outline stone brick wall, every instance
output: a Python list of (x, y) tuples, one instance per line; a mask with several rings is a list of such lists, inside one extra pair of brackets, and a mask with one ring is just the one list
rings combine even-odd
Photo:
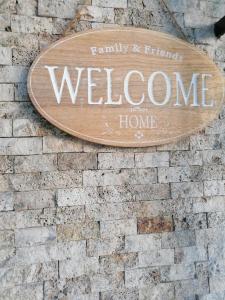
[[(202, 132), (170, 145), (140, 149), (124, 149), (95, 145), (66, 135), (49, 124), (34, 109), (26, 92), (26, 77), (30, 65), (40, 50), (59, 38), (79, 6), (86, 5), (92, 18), (82, 19), (77, 30), (106, 26), (121, 25), (138, 26), (168, 32), (176, 36), (181, 36), (169, 14), (163, 10), (159, 0), (0, 0), (0, 174), (0, 299), (26, 300), (53, 299), (98, 300), (221, 300), (225, 298), (225, 109), (218, 118)], [(212, 31), (212, 24), (225, 14), (225, 0), (166, 0), (167, 4), (190, 42), (205, 50), (223, 70), (225, 55), (224, 40), (216, 41)]]

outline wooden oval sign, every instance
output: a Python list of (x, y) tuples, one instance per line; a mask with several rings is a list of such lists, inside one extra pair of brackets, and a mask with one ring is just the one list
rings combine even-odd
[(166, 143), (200, 130), (217, 115), (223, 102), (224, 86), (224, 81), (223, 77), (215, 65), (206, 55), (187, 43), (163, 33), (137, 28), (114, 28), (79, 33), (60, 40), (55, 43), (38, 56), (32, 66), (29, 74), (28, 87), (31, 100), (39, 112), (50, 122), (66, 132), (83, 139), (102, 144), (126, 147), (141, 147)]

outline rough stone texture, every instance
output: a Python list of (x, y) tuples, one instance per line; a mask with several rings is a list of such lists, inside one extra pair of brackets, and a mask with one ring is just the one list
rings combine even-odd
[[(40, 50), (59, 38), (78, 8), (86, 6), (90, 16), (82, 19), (77, 30), (123, 25), (136, 26), (170, 33), (178, 37), (182, 37), (170, 15), (157, 0), (0, 0), (0, 7), (0, 295), (0, 299), (51, 300), (55, 299), (98, 300), (223, 300), (225, 295), (225, 120), (225, 107), (218, 118), (203, 131), (171, 144), (154, 147), (134, 149), (101, 146), (70, 137), (47, 122), (34, 110), (27, 93), (26, 83), (28, 68)], [(225, 14), (224, 0), (168, 0), (167, 4), (189, 41), (207, 53), (223, 70), (225, 57), (224, 38), (218, 41), (213, 37), (213, 23)]]
[(78, 4), (83, 4), (87, 5), (91, 4), (91, 0), (60, 0), (56, 1), (52, 0), (39, 0), (38, 3), (38, 15), (41, 16), (51, 17), (68, 18), (73, 18)]
[(148, 218), (138, 219), (138, 224), (137, 222), (138, 229), (138, 233), (142, 234), (147, 233), (164, 232), (173, 230), (173, 224), (172, 217), (156, 217), (154, 218)]

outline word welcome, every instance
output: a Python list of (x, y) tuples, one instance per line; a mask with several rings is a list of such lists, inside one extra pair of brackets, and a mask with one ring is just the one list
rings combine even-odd
[[(213, 78), (211, 74), (199, 73), (193, 73), (188, 89), (185, 87), (180, 72), (173, 72), (173, 76), (171, 78), (168, 74), (161, 70), (153, 72), (146, 79), (140, 70), (130, 70), (124, 75), (124, 79), (122, 83), (123, 90), (123, 94), (119, 95), (118, 99), (113, 99), (113, 76), (114, 68), (99, 68), (87, 67), (89, 68), (76, 67), (70, 72), (66, 65), (63, 69), (63, 74), (59, 85), (56, 78), (56, 71), (61, 67), (55, 66), (44, 66), (48, 71), (57, 104), (60, 104), (65, 86), (67, 86), (72, 104), (76, 104), (80, 86), (83, 79), (85, 84), (87, 84), (87, 101), (89, 105), (122, 105), (124, 101), (133, 106), (141, 105), (147, 99), (153, 106), (165, 106), (169, 104), (172, 99), (172, 90), (175, 83), (176, 89), (176, 98), (175, 102), (170, 104), (176, 107), (184, 106), (199, 107), (214, 107), (214, 99), (207, 99), (207, 79)], [(98, 73), (103, 73), (106, 81), (106, 88), (107, 98), (93, 99), (93, 89), (97, 88), (96, 77)], [(138, 77), (141, 82), (146, 83), (146, 91), (143, 91), (138, 100), (132, 98), (130, 91), (130, 83), (133, 76)], [(155, 93), (155, 84), (156, 80), (160, 80), (160, 85), (165, 86), (165, 92), (162, 98), (156, 98)], [(76, 83), (74, 87), (72, 77), (70, 75), (76, 73)], [(200, 89), (201, 99), (198, 99), (199, 87)]]

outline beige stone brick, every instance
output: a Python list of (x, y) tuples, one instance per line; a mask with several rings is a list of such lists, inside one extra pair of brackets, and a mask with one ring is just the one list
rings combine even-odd
[(108, 274), (99, 274), (91, 276), (91, 285), (93, 289), (93, 291), (98, 292), (108, 291), (113, 290), (118, 290), (124, 287), (124, 272), (116, 272), (118, 273)]
[(112, 237), (114, 238), (102, 239), (91, 239), (87, 241), (87, 252), (88, 256), (99, 256), (110, 255), (114, 253), (118, 253), (123, 252), (125, 244), (124, 243), (124, 237)]
[(149, 286), (153, 286), (159, 283), (160, 281), (160, 272), (158, 268), (150, 267), (146, 268), (142, 268), (126, 270), (125, 273), (125, 286), (130, 288), (135, 287), (142, 288), (140, 287)]
[(26, 80), (27, 76), (28, 70), (26, 67), (20, 66), (4, 66), (0, 67), (0, 83), (14, 83), (23, 82)]
[(93, 296), (93, 300), (99, 300), (99, 297), (95, 298), (94, 294), (88, 294), (86, 293), (90, 291), (90, 281), (87, 275), (83, 275), (75, 278), (67, 279), (49, 280), (44, 282), (44, 287), (43, 287), (45, 298), (50, 300), (51, 299), (56, 298), (60, 296), (62, 290), (66, 290), (67, 292), (67, 297), (80, 297), (81, 300), (88, 299), (88, 300), (92, 300), (91, 296), (92, 298)]
[[(59, 18), (53, 18), (53, 34), (62, 34), (69, 25), (70, 20), (66, 20)], [(43, 43), (41, 46), (41, 48), (45, 47), (44, 44), (44, 40)]]
[(0, 230), (13, 229), (15, 228), (16, 224), (16, 216), (14, 211), (9, 211), (5, 212), (0, 212)]
[(206, 134), (213, 134), (211, 135), (218, 134), (223, 134), (225, 129), (225, 123), (223, 119), (222, 120), (220, 119), (215, 119), (217, 120), (213, 120), (215, 121), (209, 125), (211, 126), (207, 126), (205, 130)]
[(124, 202), (133, 201), (135, 200), (135, 196), (133, 191), (133, 187), (127, 186), (106, 186), (104, 187), (98, 187), (99, 198), (100, 202)]
[(209, 228), (213, 228), (215, 227), (220, 228), (224, 226), (225, 224), (225, 215), (223, 211), (219, 212), (214, 212), (208, 213), (208, 226)]
[(179, 183), (173, 183), (171, 184), (171, 188), (172, 198), (177, 198), (182, 197), (180, 198), (191, 197), (199, 197), (203, 196), (203, 183), (201, 182), (181, 182)]
[(159, 216), (161, 217), (143, 218), (138, 218), (137, 226), (139, 235), (140, 234), (148, 234), (153, 233), (166, 232), (173, 231), (173, 222), (172, 217), (168, 216), (162, 217), (164, 216)]
[(134, 168), (134, 154), (130, 153), (99, 153), (98, 156), (98, 168), (101, 169), (113, 169), (130, 168)]
[(168, 0), (168, 5), (170, 9), (174, 12), (180, 12), (184, 13), (187, 9), (192, 9), (194, 13), (194, 9), (200, 9), (200, 1), (191, 0), (187, 2), (185, 0), (181, 0), (178, 2), (175, 1), (177, 0)]
[(204, 135), (200, 134), (198, 135), (194, 135), (190, 137), (190, 144), (191, 150), (215, 150), (221, 148), (221, 141), (218, 135)]
[(14, 207), (16, 211), (24, 210), (41, 209), (45, 208), (54, 207), (55, 205), (55, 191), (53, 190), (38, 190), (38, 191), (18, 192), (14, 193)]
[(80, 276), (87, 274), (96, 273), (98, 272), (99, 263), (98, 258), (92, 257), (84, 257), (82, 260), (78, 257), (74, 256), (74, 257), (68, 260), (64, 260), (59, 262), (59, 270), (60, 278), (72, 278)]
[(36, 15), (37, 7), (37, 0), (18, 0), (16, 6), (17, 14), (22, 15), (27, 15), (31, 16)]
[(0, 158), (0, 173), (2, 174), (9, 173), (13, 173), (13, 169), (14, 157), (12, 156), (7, 156), (1, 155)]
[(224, 165), (225, 163), (224, 150), (208, 150), (203, 152), (203, 160), (204, 164), (210, 165), (214, 165), (214, 164), (218, 165), (222, 164)]
[(180, 231), (164, 233), (162, 235), (162, 248), (187, 247), (195, 246), (196, 241), (195, 239), (195, 235), (194, 231), (188, 230), (190, 231)]
[(0, 65), (11, 65), (12, 63), (12, 49), (8, 47), (9, 48), (5, 47), (0, 47)]
[(225, 195), (225, 181), (221, 180), (219, 181), (215, 181), (211, 180), (213, 181), (205, 181), (204, 184), (204, 195), (207, 196), (214, 196)]
[(84, 186), (96, 186), (117, 185), (134, 184), (134, 185), (151, 183), (155, 183), (157, 180), (156, 169), (154, 168), (148, 169), (123, 169), (119, 171), (111, 171), (107, 170), (103, 171), (84, 171), (83, 174), (83, 182)]
[(41, 138), (19, 138), (21, 139), (15, 138), (4, 138), (0, 139), (0, 155), (26, 155), (37, 154), (41, 154), (42, 150), (42, 142)]
[(203, 300), (210, 300), (219, 299), (223, 299), (224, 297), (224, 291), (220, 292), (212, 292), (211, 294), (211, 292), (208, 294), (200, 296), (200, 298), (198, 299)]
[(52, 23), (52, 19), (48, 18), (45, 18), (25, 16), (16, 15), (11, 17), (11, 27), (13, 32), (30, 33), (41, 33), (45, 32), (46, 33), (51, 34), (53, 29)]
[(206, 261), (202, 261), (201, 263), (201, 261), (196, 263), (196, 278), (200, 279), (198, 280), (203, 280), (207, 279), (208, 276), (211, 276), (212, 273), (209, 273), (212, 271), (208, 271), (212, 268), (209, 267), (209, 263)]
[(114, 290), (101, 292), (101, 294), (102, 300), (112, 299), (114, 298), (118, 299), (131, 300), (139, 300), (138, 293), (137, 289), (133, 288), (134, 289), (121, 288), (123, 289), (118, 289)]
[(201, 272), (205, 272), (202, 274), (200, 275), (204, 276), (203, 274), (207, 274), (210, 277), (225, 277), (224, 272), (225, 268), (225, 264), (223, 259), (220, 259), (218, 256), (218, 259), (214, 262), (216, 263), (211, 264), (207, 262), (206, 261), (204, 265), (198, 262), (198, 269), (199, 273)]
[(194, 166), (190, 168), (191, 172), (191, 178), (190, 176), (191, 181), (201, 181), (199, 182), (206, 180), (219, 180), (224, 178), (225, 165), (208, 165), (202, 167)]
[(100, 256), (100, 271), (104, 273), (108, 273), (110, 274), (114, 272), (124, 271), (125, 269), (134, 268), (138, 266), (138, 254), (136, 253), (118, 253), (120, 254), (115, 254), (103, 256)]
[(223, 247), (219, 246), (222, 243), (223, 246), (223, 242), (225, 240), (224, 227), (221, 223), (220, 229), (218, 232), (218, 227), (204, 229), (200, 230), (196, 230), (196, 242), (197, 246), (202, 246), (207, 247), (205, 246), (211, 245), (212, 250), (217, 249), (217, 254), (219, 250), (222, 256), (223, 251)]
[(14, 119), (13, 122), (13, 136), (18, 137), (41, 136), (44, 136), (53, 133), (53, 130), (47, 121), (38, 119), (36, 118), (32, 118), (34, 119)]
[(201, 10), (203, 10), (206, 15), (209, 16), (221, 19), (224, 15), (225, 11), (223, 5), (221, 8), (220, 2), (214, 1), (210, 1), (208, 2), (200, 2), (200, 6)]
[(59, 170), (68, 170), (72, 169), (77, 170), (75, 169), (84, 170), (93, 169), (97, 169), (97, 158), (96, 154), (92, 153), (62, 153), (58, 154), (58, 164)]
[(16, 1), (14, 0), (8, 0), (6, 1), (2, 1), (0, 11), (0, 13), (16, 13)]
[(14, 166), (15, 173), (22, 173), (31, 172), (29, 173), (35, 172), (39, 172), (56, 171), (57, 169), (57, 156), (54, 154), (47, 154), (43, 155), (37, 155), (23, 156), (19, 156), (15, 157)]
[(14, 206), (14, 200), (13, 193), (11, 192), (2, 192), (4, 193), (0, 193), (0, 211), (8, 211), (13, 210)]
[(161, 283), (154, 286), (149, 286), (144, 287), (139, 290), (139, 300), (148, 300), (150, 295), (154, 298), (152, 299), (159, 297), (160, 300), (174, 300), (175, 298), (174, 287), (172, 283)]
[(43, 280), (49, 280), (56, 279), (57, 275), (57, 268), (58, 270), (57, 262), (48, 262), (50, 263), (36, 264), (24, 266), (18, 266), (10, 268), (2, 268), (2, 273), (5, 275), (1, 277), (0, 282), (1, 287), (6, 288), (12, 288), (17, 285), (29, 284), (31, 283), (40, 282)]
[(53, 17), (64, 18), (73, 18), (75, 15), (76, 10), (78, 4), (90, 5), (91, 4), (91, 0), (71, 0), (63, 1), (63, 2), (59, 0), (41, 0), (39, 1), (38, 2), (38, 15), (41, 16)]
[[(208, 253), (209, 261), (213, 263), (209, 263), (210, 269), (209, 267), (210, 275), (213, 276), (224, 275), (223, 268), (224, 267), (220, 264), (224, 261), (225, 254), (224, 243), (224, 234), (222, 234), (219, 236), (216, 232), (217, 238), (213, 238), (213, 241), (208, 240)], [(213, 231), (213, 229), (208, 236), (210, 239), (210, 235)], [(223, 227), (221, 226), (220, 228), (222, 229)], [(218, 268), (216, 267), (218, 264)], [(221, 273), (220, 271), (221, 269)]]
[(26, 191), (37, 190), (41, 188), (41, 183), (40, 185), (41, 178), (41, 174), (37, 173), (26, 173), (24, 174), (13, 174), (10, 179), (11, 185), (14, 191)]
[(195, 275), (195, 268), (194, 264), (185, 265), (179, 264), (175, 264), (177, 265), (167, 266), (163, 266), (161, 269), (161, 280), (164, 282), (169, 282), (173, 281), (182, 280), (194, 279)]
[(151, 218), (161, 216), (164, 214), (168, 214), (167, 209), (165, 213), (165, 209), (163, 206), (164, 200), (160, 201), (159, 200), (156, 200), (152, 201), (147, 201), (135, 202), (133, 208), (133, 215), (140, 219), (147, 218)]
[(86, 255), (86, 245), (85, 241), (73, 241), (66, 243), (51, 243), (47, 245), (38, 245), (27, 247), (18, 248), (15, 260), (18, 265), (25, 264), (32, 264), (48, 262), (56, 260), (64, 260), (69, 259), (74, 257), (75, 252), (77, 259), (83, 259)]
[(16, 191), (26, 191), (42, 189), (49, 189), (60, 188), (58, 189), (77, 187), (81, 186), (82, 180), (82, 176), (81, 172), (77, 171), (61, 171), (63, 172), (55, 171), (50, 172), (36, 173), (26, 173), (16, 174), (10, 175), (10, 181), (12, 188)]
[(33, 106), (31, 106), (31, 103), (25, 102), (0, 102), (0, 118), (14, 119), (21, 118), (27, 118), (31, 117), (31, 118), (36, 116), (36, 113)]
[(179, 248), (175, 248), (175, 263), (181, 264), (188, 264), (193, 263), (199, 261), (206, 261), (207, 259), (207, 249), (204, 247), (198, 247), (195, 246), (191, 247), (187, 247)]
[(140, 201), (163, 199), (169, 199), (170, 197), (170, 191), (169, 184), (140, 184), (142, 185), (138, 185), (116, 186), (111, 186), (99, 187), (98, 189), (101, 200), (99, 199), (102, 202), (118, 202), (137, 201), (142, 200)]
[(179, 214), (176, 215), (178, 216), (174, 216), (174, 224), (175, 230), (185, 230), (202, 229), (207, 228), (207, 218), (205, 213), (200, 213), (198, 214), (187, 214), (184, 216), (179, 216)]
[(143, 9), (144, 7), (144, 1), (140, 0), (128, 0), (128, 7), (130, 8)]
[(144, 1), (140, 0), (142, 1), (136, 0), (128, 0), (128, 4), (129, 2), (130, 1), (131, 1), (132, 4), (132, 1), (134, 1), (135, 4), (135, 1), (140, 2), (142, 2), (143, 6), (143, 8), (145, 8), (152, 11), (161, 11), (162, 7), (158, 1), (156, 0), (149, 1), (147, 0), (142, 0)]
[(76, 240), (93, 239), (97, 239), (99, 236), (99, 226), (98, 222), (89, 221), (87, 220), (87, 221), (83, 222), (85, 221), (77, 222), (75, 220), (74, 224), (66, 224), (58, 225), (57, 228), (57, 237), (58, 241), (71, 241)]
[(167, 152), (163, 152), (157, 153), (136, 153), (135, 156), (135, 163), (137, 168), (141, 168), (158, 167), (169, 167), (169, 153)]
[(159, 168), (158, 171), (158, 179), (160, 183), (179, 182), (191, 181), (190, 180), (191, 175), (191, 171), (190, 167), (169, 167), (167, 168)]
[[(29, 49), (30, 51), (37, 50), (39, 46), (38, 37), (32, 34), (17, 33), (9, 31), (3, 31), (1, 32), (0, 41), (2, 46), (5, 47), (9, 47), (16, 48), (14, 47)], [(0, 27), (1, 25), (1, 16), (3, 15), (0, 15)]]
[(13, 247), (14, 247), (14, 239), (15, 241), (14, 231), (12, 230), (1, 230), (0, 233), (0, 249), (8, 248)]
[(10, 22), (11, 22), (10, 18), (10, 14), (6, 13), (6, 12), (1, 10), (0, 13), (0, 30), (6, 30), (10, 28)]
[(92, 3), (93, 6), (106, 7), (122, 8), (126, 8), (127, 6), (127, 0), (93, 0)]
[(200, 151), (175, 151), (170, 153), (170, 165), (173, 166), (181, 166), (186, 167), (191, 165), (200, 166), (203, 164), (202, 160), (202, 156), (205, 154)]
[(148, 251), (152, 251), (160, 249), (161, 245), (161, 236), (158, 234), (139, 235), (141, 234), (137, 235), (127, 236), (125, 238), (125, 250), (129, 252), (135, 252), (142, 251), (140, 252)]
[(79, 140), (73, 137), (67, 136), (45, 136), (43, 139), (43, 152), (45, 153), (49, 153), (68, 152), (81, 152), (82, 150), (82, 144), (81, 140)]
[(28, 101), (29, 99), (27, 88), (27, 87), (26, 83), (16, 83), (15, 86), (15, 101), (22, 101), (20, 102)]
[(21, 247), (30, 246), (41, 244), (45, 244), (56, 241), (56, 228), (54, 227), (34, 227), (36, 228), (31, 228), (21, 229), (15, 230), (15, 243), (17, 247)]
[(45, 208), (43, 213), (40, 215), (39, 219), (39, 223), (43, 226), (57, 225), (64, 224), (73, 224), (79, 221), (84, 221), (85, 219), (85, 207), (83, 206), (75, 206), (71, 207), (51, 208)]
[(184, 17), (185, 27), (197, 28), (201, 28), (204, 23), (204, 26), (208, 26), (212, 24), (214, 20), (213, 17), (206, 16), (203, 11), (197, 10), (193, 11), (193, 9), (189, 9), (185, 14)]
[(138, 212), (140, 209), (141, 204), (137, 202), (127, 202), (123, 203), (104, 203), (87, 205), (86, 207), (86, 211), (87, 217), (88, 217), (97, 221), (105, 220), (124, 219), (134, 218), (137, 216)]
[(193, 206), (193, 210), (195, 213), (206, 212), (214, 212), (224, 211), (225, 209), (225, 200), (223, 196), (213, 196), (215, 197), (199, 198), (194, 199)]
[(67, 206), (82, 205), (95, 203), (102, 202), (100, 198), (96, 187), (88, 187), (84, 188), (66, 189), (59, 189), (58, 191), (57, 200), (58, 206)]
[(88, 13), (91, 17), (82, 16), (82, 20), (90, 20), (95, 22), (110, 23), (114, 23), (114, 9), (112, 8), (104, 8), (96, 6), (85, 6), (85, 10), (86, 8)]
[(101, 221), (100, 224), (100, 229), (101, 237), (103, 238), (107, 238), (115, 236), (133, 235), (137, 234), (137, 220), (135, 219), (127, 219), (123, 220), (119, 220), (105, 221)]
[(6, 192), (11, 190), (10, 182), (8, 174), (1, 175), (0, 173), (0, 192)]
[(174, 263), (174, 250), (172, 249), (158, 249), (160, 250), (147, 251), (143, 252), (139, 252), (138, 256), (139, 260), (139, 267), (161, 266), (169, 265), (173, 265)]
[(43, 285), (39, 283), (34, 283), (36, 284), (28, 285), (24, 285), (22, 289), (20, 286), (16, 286), (12, 288), (6, 289), (1, 293), (1, 297), (4, 299), (24, 299), (29, 300), (38, 299), (38, 300), (43, 298)]
[(189, 150), (190, 146), (190, 137), (188, 137), (184, 139), (180, 139), (182, 140), (175, 142), (177, 143), (172, 143), (159, 146), (157, 146), (157, 150), (162, 151), (182, 151)]
[(0, 84), (0, 101), (13, 101), (14, 99), (14, 88), (13, 84)]
[(140, 185), (132, 186), (131, 191), (132, 189), (136, 200), (142, 200), (140, 201), (147, 200), (152, 200), (169, 199), (170, 197), (170, 189), (168, 184), (148, 184), (144, 185)]
[(17, 211), (15, 214), (15, 228), (20, 229), (20, 228), (39, 227), (40, 225), (40, 218), (42, 214), (43, 213), (41, 209), (33, 209), (35, 210), (31, 210)]
[(1, 119), (0, 122), (0, 137), (11, 137), (12, 135), (12, 120), (6, 119)]
[[(161, 214), (168, 215), (179, 215), (184, 217), (188, 214), (191, 214), (193, 211), (193, 199), (188, 197), (189, 198), (178, 198), (180, 197), (172, 199), (165, 201), (161, 201), (160, 205), (161, 213)], [(154, 203), (156, 202), (155, 200)]]
[(194, 295), (204, 295), (209, 293), (209, 287), (208, 280), (190, 279), (188, 280), (179, 281), (175, 282), (175, 292), (176, 296), (179, 300), (187, 298), (186, 299), (193, 297), (192, 298), (196, 296)]
[(13, 55), (13, 65), (24, 66), (25, 66), (29, 67), (35, 59), (39, 53), (39, 49), (34, 48), (34, 49), (27, 48), (21, 47), (17, 47), (12, 49)]
[(0, 262), (1, 266), (7, 266), (12, 261), (15, 259), (16, 251), (16, 249), (12, 247), (5, 247), (7, 248), (0, 249)]

